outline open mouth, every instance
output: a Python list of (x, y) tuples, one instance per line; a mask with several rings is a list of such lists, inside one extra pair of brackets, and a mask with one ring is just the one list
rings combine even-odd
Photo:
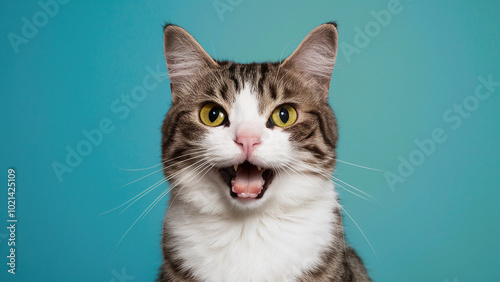
[(230, 194), (233, 198), (252, 199), (258, 199), (262, 198), (269, 185), (271, 184), (275, 174), (271, 169), (267, 169), (256, 166), (246, 161), (244, 163), (221, 169), (219, 171), (229, 188)]

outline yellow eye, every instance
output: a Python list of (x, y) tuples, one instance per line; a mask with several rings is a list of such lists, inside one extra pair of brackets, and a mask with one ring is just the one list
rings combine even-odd
[(226, 119), (226, 114), (224, 110), (218, 105), (214, 103), (208, 103), (201, 109), (200, 114), (200, 118), (203, 123), (208, 126), (212, 126), (213, 127), (221, 125)]
[(271, 116), (272, 120), (274, 124), (280, 127), (286, 127), (292, 125), (297, 119), (297, 113), (294, 107), (290, 105), (287, 104), (285, 105), (280, 106), (274, 110)]

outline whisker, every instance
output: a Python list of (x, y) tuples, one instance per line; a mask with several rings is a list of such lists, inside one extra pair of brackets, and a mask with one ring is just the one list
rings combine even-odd
[(346, 164), (351, 165), (357, 167), (363, 168), (364, 169), (371, 170), (375, 171), (382, 172), (382, 170), (374, 168), (370, 168), (370, 167), (363, 166), (348, 162), (340, 160), (341, 159), (336, 159), (336, 161)]
[(335, 185), (340, 187), (344, 189), (344, 190), (357, 196), (365, 200), (370, 201), (372, 201), (368, 199), (348, 189), (341, 185), (342, 184), (336, 183), (334, 182)]
[(307, 164), (299, 162), (293, 164), (296, 166), (300, 166), (303, 169), (309, 171), (314, 172), (319, 174), (327, 179), (330, 179), (330, 174), (323, 170), (319, 168), (311, 166)]
[(125, 187), (136, 182), (145, 178), (149, 176), (164, 170), (164, 168), (157, 170), (146, 175), (139, 178), (124, 185), (119, 188), (121, 188)]
[[(340, 215), (340, 223), (342, 227), (342, 235), (343, 239), (344, 255), (346, 259), (347, 253), (346, 242), (343, 222), (343, 218), (341, 214)], [(339, 205), (341, 208), (343, 207), (339, 204)]]
[[(180, 193), (185, 187), (186, 186), (181, 186), (180, 191), (179, 189), (179, 194), (178, 192), (175, 196), (170, 202), (168, 206), (167, 211), (165, 217), (165, 219), (168, 218), (168, 214), (170, 210), (170, 209), (174, 202), (177, 197)], [(173, 186), (172, 188), (174, 188)]]
[(211, 169), (216, 165), (210, 165), (210, 166), (204, 173), (195, 184), (195, 185), (198, 184), (198, 183)]
[[(322, 176), (331, 181), (336, 185), (337, 185), (350, 193), (351, 193), (363, 199), (370, 201), (372, 201), (350, 190), (343, 186), (339, 183), (337, 183), (334, 181), (335, 180), (344, 184), (363, 194), (376, 201), (378, 201), (376, 199), (367, 193), (343, 181), (335, 177), (330, 175), (323, 171), (314, 167), (305, 164), (299, 163), (294, 164), (297, 165), (304, 169), (318, 173)], [(333, 180), (331, 179), (331, 178), (335, 179)]]
[[(168, 179), (169, 181), (179, 174), (183, 172), (185, 170), (187, 170), (194, 166), (198, 165), (198, 168), (200, 166), (199, 164), (203, 165), (204, 161), (205, 163), (204, 159), (200, 159), (189, 165), (180, 169), (180, 170), (172, 174), (167, 177), (167, 181)], [(197, 168), (197, 167), (195, 167), (195, 171)], [(190, 159), (195, 159), (193, 158), (192, 158)]]
[(293, 41), (289, 41), (285, 46), (282, 51), (281, 55), (280, 56), (280, 63), (282, 62), (282, 58), (284, 53), (286, 49), (291, 43)]
[[(292, 165), (286, 164), (285, 166), (294, 172), (298, 174), (303, 177), (307, 177), (306, 175), (292, 167), (290, 166)], [(328, 193), (328, 191), (322, 186), (317, 184), (316, 186), (321, 188), (322, 189), (326, 192)]]
[[(210, 169), (214, 167), (214, 165), (210, 165), (212, 166), (206, 166), (200, 171), (195, 175), (191, 177), (191, 179), (195, 177), (204, 171), (205, 171), (206, 168), (208, 168), (206, 171), (192, 187), (196, 187), (195, 186), (199, 181), (202, 178), (210, 171)], [(171, 202), (167, 210), (166, 217), (168, 216), (168, 211), (169, 213), (170, 208), (173, 204), (174, 201), (178, 194), (177, 194)], [(156, 205), (156, 202), (153, 206), (145, 215), (146, 216), (153, 207), (154, 209), (154, 205)], [(171, 191), (175, 186), (174, 187), (168, 191)], [(180, 188), (183, 189), (184, 187), (184, 186)], [(164, 197), (163, 195), (162, 198)]]
[(376, 256), (378, 257), (377, 253), (375, 251), (370, 242), (360, 227), (357, 223), (345, 209), (341, 206), (341, 208), (355, 224), (365, 239)]
[(112, 254), (113, 253), (114, 253), (116, 249), (125, 237), (135, 225), (141, 218), (146, 210), (133, 222), (133, 223), (127, 230), (124, 234), (120, 239), (113, 250)]
[(148, 207), (145, 212), (144, 217), (155, 207), (157, 203), (163, 199), (171, 190), (172, 189), (167, 189), (159, 195)]
[(210, 37), (208, 35), (208, 37), (211, 47), (213, 51), (215, 61), (217, 61), (217, 58), (215, 50)]
[[(362, 230), (355, 220), (352, 217), (343, 207), (339, 205), (340, 207), (346, 214), (354, 223), (361, 233), (373, 252), (378, 257), (377, 253), (376, 252), (367, 237)], [(305, 176), (302, 172), (298, 171), (293, 167), (289, 164), (285, 162), (285, 167), (303, 176)], [(328, 180), (333, 182), (334, 184), (339, 186), (343, 188), (347, 191), (356, 195), (366, 200), (368, 200), (367, 199), (347, 189), (338, 183), (336, 183), (329, 178), (327, 178)], [(314, 170), (314, 169), (311, 171), (315, 171), (319, 173), (324, 176), (324, 172), (320, 170)], [(344, 241), (344, 251), (346, 251), (346, 247), (345, 240)], [(307, 166), (301, 168), (306, 168), (310, 170), (311, 170), (311, 168)], [(340, 219), (341, 221), (342, 224), (342, 215)], [(358, 190), (360, 190), (354, 187), (352, 187)]]
[[(181, 186), (179, 193), (178, 192), (176, 196), (175, 194), (175, 196), (171, 201), (167, 209), (166, 215), (165, 218), (167, 218), (171, 207), (173, 206), (173, 204), (175, 201), (177, 197), (180, 193), (185, 187), (186, 186)], [(213, 165), (211, 165), (211, 166), (207, 171), (200, 179), (203, 178), (204, 175), (209, 171), (211, 171), (209, 170), (215, 166)], [(195, 186), (192, 186), (191, 189), (195, 189), (193, 187)]]
[[(132, 203), (128, 205), (125, 209), (120, 212), (119, 214), (121, 214), (133, 204), (150, 192), (163, 183), (168, 181), (184, 170), (189, 168), (203, 161), (204, 160), (199, 160), (180, 170), (176, 172), (168, 177), (163, 178), (132, 198), (118, 206), (105, 212), (98, 214), (101, 215), (108, 213), (117, 209), (123, 206), (132, 201), (134, 201)], [(189, 158), (192, 159), (194, 158)]]
[[(107, 211), (101, 213), (98, 215), (102, 215), (108, 213), (117, 209), (125, 205), (131, 201), (132, 201), (138, 197), (142, 197), (141, 195), (144, 193), (150, 193), (145, 191), (147, 191), (150, 189), (152, 190), (158, 186), (155, 186), (155, 185), (159, 185), (164, 182), (166, 182), (166, 178), (162, 178), (162, 179), (147, 188), (143, 191), (127, 201), (116, 207)], [(153, 188), (152, 188), (153, 186), (155, 187)]]
[(201, 157), (198, 155), (193, 157), (192, 157), (185, 160), (180, 161), (160, 169), (152, 172), (135, 180), (128, 183), (120, 187), (121, 188), (125, 187), (136, 182), (145, 178), (151, 175), (167, 169), (168, 168), (173, 167), (171, 166), (177, 165), (184, 162), (195, 159)]
[(151, 169), (157, 167), (166, 163), (169, 161), (171, 161), (180, 158), (191, 155), (198, 154), (201, 152), (205, 151), (205, 149), (203, 148), (198, 148), (200, 149), (189, 150), (187, 153), (174, 158), (169, 159), (159, 163), (159, 164), (150, 167), (142, 168), (138, 168), (134, 169), (115, 167), (115, 168), (120, 170), (129, 171), (139, 171)]
[(120, 215), (124, 212), (131, 206), (136, 202), (153, 190), (157, 187), (166, 182), (167, 182), (167, 179), (165, 177), (162, 181), (154, 186), (148, 191), (136, 199), (121, 211), (119, 214)]
[(166, 162), (162, 162), (156, 165), (144, 168), (138, 168), (134, 169), (126, 168), (116, 167), (116, 166), (113, 168), (118, 169), (124, 171), (140, 171), (152, 169), (159, 166), (164, 164)]
[(376, 201), (377, 201), (374, 197), (367, 193), (347, 183), (341, 180), (340, 179), (333, 176), (332, 177), (333, 179), (346, 185), (367, 196), (372, 199)]
[[(181, 183), (183, 182), (185, 177), (190, 177), (190, 179), (194, 178), (195, 177), (202, 171), (206, 168), (206, 164), (205, 162), (200, 165), (196, 167), (193, 171), (193, 172), (197, 172), (194, 176), (190, 176), (188, 175), (183, 178), (180, 181), (179, 179), (179, 183)], [(178, 185), (174, 185), (174, 186), (170, 188), (161, 194), (166, 194), (160, 197), (162, 198), (158, 197), (148, 208), (148, 210), (144, 216), (146, 216), (153, 207), (169, 192)], [(202, 167), (204, 168), (200, 171), (198, 171), (200, 167)]]
[[(125, 237), (135, 225), (149, 210), (153, 204), (157, 203), (157, 200), (158, 202), (160, 198), (162, 198), (173, 188), (168, 188), (170, 189), (167, 189), (158, 196), (153, 203), (150, 204), (139, 216), (127, 230), (124, 234), (120, 239), (116, 245), (113, 251), (113, 253), (114, 253), (116, 249), (123, 240)], [(165, 193), (166, 191), (167, 193)]]

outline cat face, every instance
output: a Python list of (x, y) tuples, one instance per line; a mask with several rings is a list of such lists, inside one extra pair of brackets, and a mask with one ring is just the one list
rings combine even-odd
[[(327, 103), (328, 88), (337, 48), (337, 33), (335, 24), (324, 24), (313, 30), (304, 40), (293, 54), (282, 63), (239, 64), (231, 62), (213, 60), (189, 34), (180, 27), (169, 25), (165, 27), (165, 53), (172, 89), (172, 105), (165, 119), (162, 129), (162, 156), (165, 163), (164, 172), (172, 187), (172, 198), (192, 204), (201, 211), (225, 213), (228, 209), (250, 211), (270, 205), (294, 205), (322, 195), (320, 182), (328, 179), (334, 169), (337, 128), (334, 115)], [(318, 181), (317, 189), (309, 185)]]

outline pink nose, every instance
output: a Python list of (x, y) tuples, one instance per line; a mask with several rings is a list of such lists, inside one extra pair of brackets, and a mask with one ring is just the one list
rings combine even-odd
[(236, 140), (236, 144), (237, 143), (241, 146), (243, 151), (247, 158), (249, 158), (252, 153), (257, 146), (261, 143), (260, 136), (238, 136)]
[(248, 159), (259, 144), (261, 144), (261, 138), (262, 130), (260, 125), (250, 122), (242, 122), (238, 127), (236, 133), (236, 138), (235, 142), (240, 146), (247, 159)]

